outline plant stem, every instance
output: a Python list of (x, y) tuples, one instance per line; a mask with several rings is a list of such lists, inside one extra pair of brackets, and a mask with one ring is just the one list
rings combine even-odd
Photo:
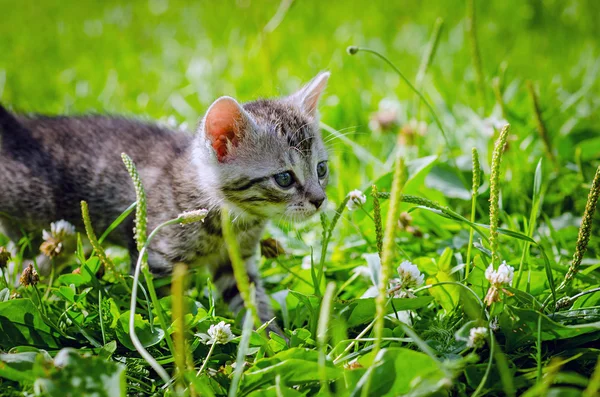
[(409, 87), (420, 99), (427, 107), (437, 127), (439, 128), (447, 147), (450, 151), (449, 158), (464, 186), (467, 187), (467, 182), (461, 172), (452, 153), (454, 147), (451, 143), (435, 111), (430, 103), (426, 99), (422, 93), (413, 86), (407, 78), (403, 74), (388, 58), (376, 51), (368, 48), (351, 46), (347, 50), (349, 54), (353, 55), (360, 51), (372, 54), (381, 59), (390, 66)]
[(547, 130), (545, 123), (543, 119), (538, 97), (533, 84), (529, 79), (526, 83), (536, 121), (536, 128), (541, 139), (544, 145), (545, 150), (547, 155), (551, 161), (553, 165), (555, 170), (559, 170), (559, 165), (555, 156), (553, 152), (552, 143)]
[[(429, 68), (433, 61), (434, 56), (435, 56), (444, 22), (443, 18), (437, 18), (431, 36), (424, 53), (415, 80), (415, 87), (420, 91), (422, 87), (425, 76)], [(415, 105), (414, 113), (418, 115), (420, 108), (420, 102), (418, 98)]]
[[(130, 337), (134, 346), (138, 352), (168, 385), (170, 378), (165, 370), (148, 352), (144, 347), (137, 336), (135, 329), (135, 319), (137, 295), (138, 286), (140, 274), (142, 267), (142, 260), (150, 243), (159, 230), (166, 226), (172, 225), (180, 223), (180, 218), (176, 218), (165, 222), (161, 224), (152, 231), (141, 250), (139, 251), (138, 258), (134, 272), (134, 277), (131, 295), (130, 310), (129, 329)], [(144, 273), (148, 286), (152, 302), (157, 311), (157, 315), (162, 328), (165, 333), (165, 338), (171, 354), (176, 355), (176, 350), (168, 332), (168, 328), (161, 309), (152, 281), (152, 277), (146, 265)]]
[(315, 289), (317, 296), (321, 297), (320, 287), (322, 278), (324, 274), (324, 269), (327, 250), (329, 244), (335, 227), (341, 216), (348, 202), (349, 198), (347, 195), (340, 204), (336, 210), (336, 212), (331, 221), (327, 226), (326, 217), (322, 212), (321, 222), (323, 229), (323, 239), (321, 251), (321, 255), (319, 263), (318, 273), (316, 277), (316, 284)]
[[(388, 211), (383, 241), (383, 248), (381, 262), (381, 273), (379, 283), (379, 291), (376, 300), (376, 313), (374, 329), (374, 334), (375, 340), (373, 352), (373, 356), (377, 359), (381, 348), (381, 338), (383, 337), (384, 319), (386, 312), (385, 308), (387, 299), (387, 292), (388, 284), (392, 271), (392, 263), (394, 258), (395, 234), (399, 215), (400, 205), (405, 176), (405, 167), (403, 159), (399, 156), (395, 167), (391, 194), (390, 199), (390, 207)], [(361, 394), (365, 397), (369, 396), (369, 391), (372, 379), (373, 371), (370, 371)]]
[[(185, 277), (187, 273), (187, 268), (185, 264), (181, 263), (177, 263), (173, 269), (171, 294), (172, 298), (172, 321), (175, 326), (174, 345), (175, 353), (174, 357), (178, 375), (179, 382), (184, 382), (184, 378), (186, 357), (184, 311), (184, 305), (183, 301)], [(185, 383), (182, 383), (181, 387), (185, 387)]]
[(492, 337), (493, 338), (489, 338), (490, 344), (490, 355), (487, 367), (486, 368), (484, 375), (475, 391), (473, 393), (471, 397), (478, 397), (482, 391), (486, 383), (490, 373), (493, 361), (494, 353), (494, 338)]
[(206, 365), (210, 359), (214, 350), (215, 346), (216, 346), (216, 342), (212, 344), (206, 357), (201, 367), (197, 373), (196, 375), (198, 378), (203, 371)]
[(125, 281), (121, 274), (117, 271), (115, 265), (106, 254), (103, 248), (99, 242), (95, 233), (92, 226), (87, 203), (86, 201), (81, 201), (81, 207), (82, 217), (84, 224), (86, 233), (91, 244), (93, 248), (101, 262), (107, 269), (111, 271), (117, 280), (130, 292), (131, 291), (128, 285)]
[(242, 299), (247, 310), (251, 311), (254, 322), (256, 327), (260, 327), (261, 322), (258, 316), (258, 312), (251, 296), (250, 280), (246, 268), (245, 263), (241, 256), (239, 245), (234, 232), (231, 226), (231, 220), (229, 211), (227, 208), (223, 208), (221, 212), (221, 221), (223, 236), (232, 266), (235, 279)]

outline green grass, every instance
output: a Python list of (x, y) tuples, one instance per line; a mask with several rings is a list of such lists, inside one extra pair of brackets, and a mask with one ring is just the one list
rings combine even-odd
[[(20, 112), (63, 113), (101, 112), (188, 123), (190, 133), (211, 101), (224, 94), (243, 101), (289, 93), (323, 69), (333, 74), (320, 108), (331, 155), (330, 205), (322, 218), (299, 225), (274, 225), (266, 232), (285, 246), (287, 254), (261, 261), (261, 272), (289, 340), (251, 330), (251, 317), (235, 316), (215, 296), (206, 272), (193, 269), (181, 300), (180, 294), (158, 298), (152, 292), (164, 282), (140, 283), (135, 324), (139, 340), (172, 378), (168, 387), (134, 349), (128, 335), (131, 279), (124, 270), (124, 280), (110, 271), (100, 278), (92, 277), (101, 266), (98, 255), (86, 256), (82, 246), (57, 258), (61, 270), (34, 288), (0, 283), (0, 395), (18, 395), (43, 389), (48, 396), (90, 390), (135, 394), (272, 396), (321, 395), (481, 395), (595, 395), (598, 391), (597, 342), (600, 337), (600, 292), (576, 295), (600, 285), (600, 224), (592, 218), (590, 242), (572, 282), (560, 289), (578, 244), (578, 227), (600, 159), (600, 31), (597, 22), (600, 6), (596, 0), (475, 2), (477, 42), (482, 66), (483, 99), (478, 87), (472, 54), (472, 37), (466, 33), (467, 1), (339, 2), (295, 1), (275, 30), (265, 31), (280, 2), (255, 1), (193, 2), (155, 0), (134, 2), (28, 2), (18, 5), (0, 0), (0, 102)], [(417, 265), (426, 283), (412, 291), (415, 297), (386, 299), (386, 315), (380, 340), (374, 339), (375, 298), (359, 299), (374, 285), (370, 277), (354, 274), (354, 268), (368, 265), (364, 253), (377, 253), (382, 233), (392, 235), (393, 270), (405, 259)], [(498, 239), (493, 252), (516, 269), (514, 281), (489, 308), (482, 302), (490, 287), (483, 274), (491, 261), (488, 225), (492, 153), (498, 133), (487, 126), (489, 116), (504, 117), (511, 126), (499, 173)], [(407, 228), (378, 230), (373, 220), (387, 217), (397, 141), (409, 172), (399, 207), (413, 218)], [(434, 56), (419, 88), (446, 132), (446, 141), (426, 105), (388, 64), (368, 53), (346, 54), (352, 44), (381, 52), (414, 84), (438, 17), (444, 20)], [(200, 377), (195, 376), (210, 351), (197, 336), (222, 320), (229, 322), (237, 339), (215, 347)], [(367, 192), (367, 204), (354, 212), (343, 210), (335, 224), (336, 208), (354, 188)], [(397, 124), (385, 131), (374, 130), (371, 118), (382, 106), (397, 109)], [(472, 204), (472, 148), (478, 148), (483, 182)], [(484, 345), (476, 350), (467, 346), (470, 329), (492, 324)], [(117, 269), (127, 269), (128, 259), (122, 252), (103, 246)], [(412, 119), (427, 123), (424, 136), (408, 134)], [(556, 310), (552, 290), (558, 299), (577, 295), (571, 306)], [(376, 184), (382, 213), (374, 212), (371, 185)], [(13, 260), (20, 265), (27, 238), (16, 246)], [(472, 260), (466, 279), (464, 262), (468, 254)], [(371, 261), (372, 274), (379, 279), (377, 261)], [(185, 313), (183, 320), (173, 318), (173, 313)], [(493, 89), (499, 86), (502, 104)], [(374, 344), (382, 348), (375, 358)], [(81, 274), (69, 274), (81, 266)]]

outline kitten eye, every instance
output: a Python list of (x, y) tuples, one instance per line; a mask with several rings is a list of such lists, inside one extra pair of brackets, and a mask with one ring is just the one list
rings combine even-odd
[(325, 161), (321, 161), (323, 162), (318, 163), (317, 168), (317, 174), (319, 178), (324, 178), (327, 173), (327, 164)]
[(292, 175), (289, 171), (288, 171), (277, 174), (273, 176), (277, 184), (281, 187), (285, 188), (289, 187), (294, 183), (294, 179)]

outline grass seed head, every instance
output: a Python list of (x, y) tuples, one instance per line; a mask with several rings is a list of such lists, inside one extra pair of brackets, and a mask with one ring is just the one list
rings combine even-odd
[(24, 269), (20, 278), (20, 283), (25, 287), (29, 286), (30, 285), (35, 286), (39, 281), (39, 276), (32, 264), (29, 264), (27, 268)]
[(5, 268), (12, 257), (11, 253), (4, 247), (0, 245), (0, 268)]
[(568, 285), (573, 279), (577, 273), (586, 251), (591, 235), (593, 218), (600, 195), (600, 167), (598, 167), (588, 196), (578, 235), (575, 252), (571, 264), (563, 282), (560, 287), (561, 290)]

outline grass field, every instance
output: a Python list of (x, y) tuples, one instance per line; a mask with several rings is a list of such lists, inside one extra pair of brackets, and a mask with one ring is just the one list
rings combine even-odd
[[(600, 3), (594, 0), (548, 1), (475, 1), (475, 25), (469, 19), (471, 1), (296, 1), (285, 11), (277, 1), (76, 1), (12, 2), (0, 0), (0, 102), (15, 111), (56, 114), (111, 113), (186, 125), (190, 133), (212, 100), (227, 94), (242, 101), (291, 93), (321, 70), (330, 70), (331, 80), (320, 106), (324, 136), (331, 150), (329, 204), (324, 216), (300, 225), (273, 224), (265, 237), (277, 238), (287, 253), (261, 261), (261, 272), (288, 340), (252, 329), (241, 314), (237, 318), (214, 296), (205, 271), (195, 269), (186, 286), (175, 282), (172, 294), (155, 301), (140, 291), (135, 328), (152, 356), (166, 369), (170, 380), (166, 383), (133, 348), (128, 333), (131, 278), (108, 272), (100, 278), (70, 273), (84, 264), (93, 271), (100, 266), (100, 257), (78, 250), (61, 255), (61, 273), (28, 287), (2, 273), (0, 284), (0, 395), (84, 395), (299, 396), (303, 395), (380, 396), (470, 395), (595, 396), (600, 392), (600, 231), (593, 210), (600, 191), (600, 25)], [(229, 323), (236, 338), (223, 344), (205, 345), (197, 335), (222, 321)], [(498, 271), (504, 261), (516, 270), (511, 280), (491, 285), (485, 275), (488, 265)], [(424, 280), (407, 287), (397, 269), (404, 260), (416, 265)], [(15, 265), (21, 265), (28, 238), (12, 245), (0, 234), (0, 246), (6, 246)], [(367, 50), (348, 55), (347, 46), (366, 48), (383, 53), (424, 97), (420, 98), (391, 66)], [(367, 201), (352, 212), (343, 206), (349, 191), (364, 191)], [(125, 270), (130, 262), (122, 250), (104, 245), (112, 261)], [(392, 294), (377, 294), (375, 281), (391, 277)], [(473, 172), (473, 148), (477, 151), (482, 172)]]

